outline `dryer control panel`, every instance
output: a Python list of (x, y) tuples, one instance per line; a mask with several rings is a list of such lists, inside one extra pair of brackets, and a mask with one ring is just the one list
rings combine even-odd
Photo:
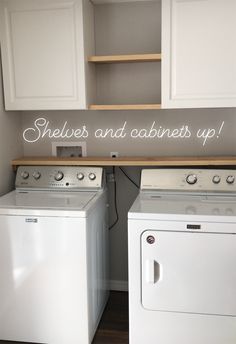
[(103, 169), (99, 167), (71, 166), (20, 166), (17, 171), (16, 180), (15, 184), (16, 188), (47, 189), (99, 189), (103, 187)]
[(236, 170), (216, 169), (174, 169), (147, 169), (142, 170), (141, 181), (141, 189), (144, 190), (187, 191), (212, 192), (236, 192)]

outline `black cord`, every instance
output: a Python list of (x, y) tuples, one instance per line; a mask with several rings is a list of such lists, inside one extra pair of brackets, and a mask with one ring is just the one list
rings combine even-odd
[(118, 223), (119, 219), (118, 209), (117, 204), (117, 186), (116, 181), (115, 168), (113, 165), (114, 184), (114, 203), (116, 215), (116, 219), (113, 224), (109, 227), (109, 231), (110, 230)]
[(134, 182), (128, 175), (120, 166), (119, 168), (122, 172), (129, 180), (132, 184), (133, 183), (139, 190), (139, 185)]

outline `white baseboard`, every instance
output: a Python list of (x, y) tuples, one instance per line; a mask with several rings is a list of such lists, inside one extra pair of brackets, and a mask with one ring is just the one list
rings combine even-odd
[(110, 290), (117, 291), (128, 291), (128, 281), (116, 280), (110, 280)]

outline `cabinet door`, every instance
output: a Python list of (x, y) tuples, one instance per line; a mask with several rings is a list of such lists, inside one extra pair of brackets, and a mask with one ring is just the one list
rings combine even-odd
[(236, 107), (236, 61), (235, 57), (236, 53), (236, 23), (235, 19), (236, 7), (236, 0), (163, 0), (162, 5), (162, 51), (163, 55), (162, 66), (162, 108), (222, 107)]
[(85, 65), (83, 31), (83, 0), (2, 0), (1, 5), (1, 40), (5, 101), (6, 110), (29, 110), (52, 109), (80, 109), (86, 107), (85, 86)]

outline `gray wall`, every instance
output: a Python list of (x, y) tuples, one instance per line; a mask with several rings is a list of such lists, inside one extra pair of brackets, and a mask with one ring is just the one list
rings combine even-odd
[[(118, 4), (101, 5), (95, 6), (95, 23), (96, 55), (156, 53), (161, 52), (161, 2), (138, 2)], [(100, 104), (145, 103), (160, 103), (161, 87), (161, 62), (153, 62), (151, 63), (142, 63), (103, 65), (97, 66), (97, 96), (96, 103)]]
[(8, 191), (13, 188), (14, 174), (11, 165), (11, 160), (15, 158), (23, 155), (23, 146), (21, 130), (21, 114), (13, 112), (4, 112), (3, 95), (2, 81), (1, 67), (0, 70), (0, 196)]
[[(45, 117), (49, 122), (49, 128), (61, 128), (66, 120), (69, 128), (76, 128), (86, 125), (90, 136), (85, 140), (87, 144), (87, 153), (91, 156), (109, 156), (111, 151), (119, 152), (119, 156), (155, 156), (162, 155), (166, 156), (175, 155), (181, 156), (192, 155), (198, 156), (209, 155), (236, 155), (236, 109), (187, 109), (185, 110), (134, 111), (103, 112), (99, 111), (52, 111), (36, 113), (28, 112), (23, 113), (23, 129), (33, 126), (34, 121), (39, 117)], [(98, 5), (95, 12), (96, 44), (96, 54), (153, 53), (161, 51), (161, 20), (160, 3), (137, 3), (130, 4)], [(160, 102), (160, 63), (143, 64), (126, 64), (101, 66), (97, 68), (97, 103)], [(111, 247), (110, 257), (111, 279), (116, 280), (127, 280), (127, 212), (137, 194), (137, 189), (124, 176), (120, 170), (116, 168), (119, 221), (110, 233)], [(150, 128), (154, 120), (157, 128), (180, 128), (186, 124), (193, 135), (189, 138), (159, 138), (133, 139), (129, 135), (132, 128)], [(63, 141), (59, 139), (51, 139), (46, 137), (35, 143), (24, 143), (24, 155), (50, 155), (52, 151), (51, 145), (52, 141)], [(128, 135), (124, 138), (95, 138), (94, 133), (97, 128), (110, 128), (117, 129), (121, 127), (126, 120), (127, 122), (126, 131)], [(203, 128), (214, 128), (217, 133), (203, 145), (203, 140), (196, 137), (197, 130)], [(110, 224), (115, 218), (113, 203), (113, 184), (109, 182), (110, 210)], [(125, 168), (126, 172), (137, 182), (139, 182), (140, 168)], [(219, 136), (217, 131), (224, 120), (224, 126)], [(66, 141), (76, 141), (74, 138)], [(111, 173), (111, 168), (106, 170)]]
[[(236, 109), (227, 108), (229, 109), (190, 109), (143, 111), (61, 111), (35, 112), (27, 112), (23, 113), (23, 129), (34, 127), (34, 121), (38, 118), (44, 118), (49, 122), (47, 128), (52, 130), (56, 128), (62, 129), (65, 122), (67, 122), (67, 129), (73, 129), (80, 128), (85, 125), (89, 134), (88, 139), (72, 138), (66, 141), (86, 141), (88, 155), (93, 156), (110, 156), (110, 151), (115, 151), (119, 152), (120, 156), (147, 156), (176, 155), (180, 156), (195, 155), (234, 155), (236, 152), (236, 137), (235, 133), (236, 123)], [(133, 128), (141, 129), (142, 128), (149, 130), (155, 120), (155, 128), (180, 128), (187, 125), (192, 134), (191, 138), (169, 138), (165, 136), (162, 138), (131, 138), (129, 134)], [(51, 143), (64, 140), (60, 138), (49, 139), (48, 134), (41, 138), (35, 143), (30, 143), (24, 142), (24, 151), (26, 155), (50, 155), (52, 151)], [(124, 138), (96, 138), (94, 134), (99, 127), (105, 131), (109, 127), (115, 130), (121, 128), (126, 121), (126, 130), (127, 136)], [(204, 140), (196, 136), (197, 130), (203, 128), (207, 129), (214, 128), (218, 132), (223, 121), (224, 125), (219, 137), (215, 136), (207, 140), (205, 145), (202, 144)], [(32, 140), (40, 133), (37, 131), (31, 138)], [(45, 126), (39, 128), (42, 134)], [(31, 135), (26, 135), (29, 140)]]

